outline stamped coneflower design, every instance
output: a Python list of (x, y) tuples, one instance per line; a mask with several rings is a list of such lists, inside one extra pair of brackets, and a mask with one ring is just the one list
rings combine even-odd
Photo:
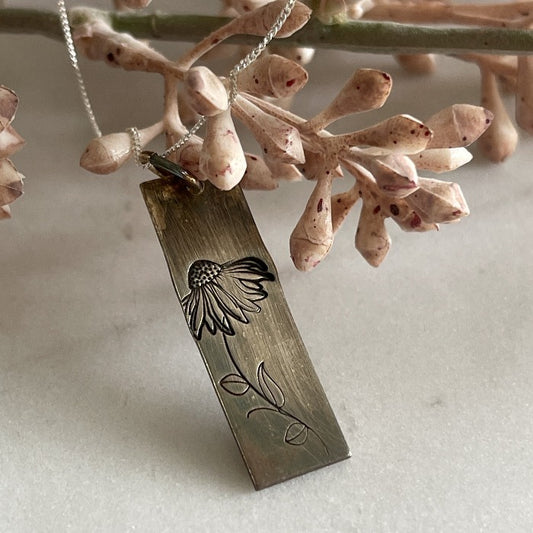
[(269, 296), (263, 284), (276, 280), (263, 260), (253, 257), (247, 257), (242, 259), (227, 262), (222, 264), (206, 259), (197, 260), (189, 266), (188, 277), (189, 293), (181, 300), (189, 328), (196, 339), (201, 340), (205, 329), (212, 335), (222, 334), (226, 352), (236, 371), (222, 377), (219, 382), (224, 391), (234, 396), (243, 396), (248, 393), (253, 393), (262, 400), (262, 404), (249, 410), (246, 418), (259, 411), (270, 411), (283, 416), (290, 421), (284, 435), (284, 442), (297, 447), (306, 443), (311, 433), (322, 443), (327, 454), (327, 448), (317, 432), (302, 420), (285, 409), (286, 394), (266, 369), (264, 360), (260, 362), (253, 380), (246, 376), (241, 369), (228, 343), (228, 338), (236, 334), (234, 327), (235, 323), (249, 324), (252, 314), (261, 312), (260, 302)]
[(268, 267), (262, 260), (251, 257), (220, 264), (204, 259), (195, 261), (189, 268), (188, 281), (190, 292), (183, 298), (182, 302), (189, 326), (194, 336), (197, 340), (201, 339), (204, 326), (213, 336), (219, 331), (226, 335), (234, 336), (233, 322), (249, 323), (248, 313), (259, 313), (261, 309), (257, 302), (265, 299), (268, 295), (267, 291), (263, 288), (263, 282), (275, 280), (274, 275), (268, 271)]

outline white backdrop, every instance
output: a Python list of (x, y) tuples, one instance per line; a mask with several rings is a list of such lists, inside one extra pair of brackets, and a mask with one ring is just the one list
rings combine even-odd
[[(358, 214), (353, 213), (338, 235), (330, 256), (311, 275), (296, 272), (288, 255), (288, 238), (303, 209), (312, 183), (283, 183), (276, 192), (247, 194), (256, 221), (277, 265), (288, 300), (322, 382), (352, 450), (352, 459), (257, 493), (253, 489), (196, 348), (188, 332), (137, 184), (151, 177), (130, 165), (108, 178), (91, 175), (78, 167), (79, 157), (92, 136), (62, 44), (41, 36), (0, 36), (0, 82), (16, 90), (22, 101), (14, 125), (28, 143), (13, 159), (26, 178), (26, 195), (12, 206), (14, 218), (0, 224), (0, 530), (9, 532), (114, 531), (282, 531), (297, 532), (530, 531), (533, 527), (533, 330), (531, 322), (533, 303), (533, 222), (532, 141), (524, 136), (516, 155), (502, 165), (492, 165), (480, 158), (444, 179), (460, 182), (473, 214), (461, 223), (430, 234), (407, 234), (390, 225), (393, 244), (389, 256), (378, 270), (367, 265), (352, 246)], [(309, 68), (311, 80), (296, 101), (295, 110), (307, 117), (324, 107), (356, 67), (376, 67), (389, 71), (396, 84), (383, 110), (347, 120), (338, 127), (347, 132), (403, 111), (422, 119), (454, 102), (478, 103), (478, 74), (474, 67), (445, 59), (432, 77), (409, 77), (389, 57), (320, 52)], [(105, 133), (148, 124), (161, 112), (161, 82), (155, 76), (127, 73), (83, 60), (82, 67), (97, 116)], [(214, 2), (176, 2), (175, 10), (191, 11), (197, 3), (208, 14)], [(178, 56), (184, 45), (160, 45), (171, 57)], [(53, 7), (54, 1), (17, 3)], [(174, 3), (153, 1), (162, 10)]]

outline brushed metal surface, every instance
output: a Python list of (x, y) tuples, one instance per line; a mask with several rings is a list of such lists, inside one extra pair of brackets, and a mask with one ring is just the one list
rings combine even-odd
[(192, 334), (196, 341), (225, 414), (256, 489), (260, 489), (350, 457), (350, 452), (296, 327), (282, 291), (275, 266), (260, 237), (240, 187), (223, 193), (206, 182), (203, 194), (191, 195), (181, 183), (158, 179), (141, 184), (141, 189), (164, 253), (174, 285)]

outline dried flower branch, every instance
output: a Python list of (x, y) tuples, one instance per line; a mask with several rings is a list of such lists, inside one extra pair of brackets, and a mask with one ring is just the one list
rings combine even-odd
[[(333, 237), (359, 196), (363, 201), (355, 246), (372, 266), (378, 266), (385, 257), (390, 247), (390, 241), (383, 222), (390, 217), (404, 230), (417, 232), (437, 229), (439, 223), (455, 222), (468, 214), (468, 209), (457, 184), (425, 179), (418, 176), (417, 162), (422, 162), (421, 166), (443, 172), (470, 161), (470, 153), (464, 148), (479, 137), (490, 125), (493, 114), (482, 108), (469, 105), (454, 105), (437, 113), (424, 123), (405, 115), (390, 118), (373, 127), (347, 134), (334, 136), (324, 130), (314, 131), (309, 127), (309, 122), (268, 102), (246, 94), (245, 99), (252, 102), (264, 112), (298, 129), (306, 154), (315, 153), (309, 162), (314, 163), (313, 177), (318, 182), (291, 237), (291, 255), (296, 267), (301, 270), (311, 270), (327, 255), (333, 242)], [(331, 198), (331, 183), (339, 163), (356, 179), (356, 185), (344, 194)]]
[[(316, 20), (312, 20), (295, 35), (287, 37), (285, 42), (288, 47), (299, 46), (298, 55), (303, 55), (301, 64), (305, 64), (312, 55), (314, 48), (333, 48), (346, 51), (397, 54), (433, 53), (462, 54), (469, 52), (518, 54), (529, 53), (533, 45), (533, 35), (527, 30), (498, 27), (490, 28), (453, 28), (419, 27), (415, 24), (398, 24), (386, 22), (374, 22), (366, 17), (361, 22), (356, 15), (351, 16), (352, 10), (348, 4), (349, 20), (340, 31), (332, 31), (328, 26)], [(71, 9), (81, 18), (85, 16), (94, 17), (96, 13), (116, 31), (129, 33), (138, 39), (196, 42), (217, 29), (227, 21), (223, 18), (208, 16), (153, 13), (109, 12), (86, 8)], [(59, 40), (63, 39), (56, 13), (19, 8), (0, 8), (0, 33), (35, 33)], [(250, 45), (257, 43), (254, 38), (244, 33), (232, 37), (231, 42)], [(275, 53), (280, 53), (278, 48)]]
[[(228, 89), (229, 81), (203, 66), (194, 66), (197, 60), (229, 38), (240, 34), (264, 37), (285, 4), (285, 0), (226, 0), (224, 6), (234, 17), (202, 40), (176, 62), (172, 62), (145, 44), (112, 28), (111, 19), (104, 20), (101, 13), (78, 11), (73, 22), (77, 48), (86, 55), (125, 69), (159, 73), (164, 77), (165, 105), (162, 120), (140, 132), (142, 145), (164, 132), (168, 148), (187, 132), (185, 125), (195, 114), (207, 117), (204, 138), (195, 135), (170, 156), (202, 180), (208, 180), (221, 189), (228, 190), (240, 183), (247, 187), (265, 190), (275, 189), (280, 179), (299, 180), (303, 174), (316, 182), (303, 213), (290, 238), (291, 255), (297, 269), (312, 270), (329, 252), (336, 234), (352, 207), (361, 199), (361, 209), (355, 237), (355, 247), (371, 265), (378, 266), (385, 258), (392, 244), (386, 226), (386, 219), (391, 218), (404, 230), (417, 232), (438, 229), (438, 224), (456, 222), (470, 212), (458, 184), (420, 176), (421, 171), (448, 172), (468, 162), (472, 158), (466, 147), (477, 139), (492, 122), (491, 110), (471, 105), (451, 105), (423, 122), (406, 114), (396, 115), (364, 129), (333, 135), (324, 128), (348, 114), (364, 112), (382, 107), (390, 93), (393, 82), (387, 73), (373, 69), (357, 69), (336, 96), (320, 113), (308, 119), (300, 117), (264, 98), (292, 98), (307, 83), (308, 75), (302, 65), (307, 58), (303, 49), (278, 55), (266, 54), (237, 77), (237, 97)], [(531, 66), (527, 57), (517, 60), (487, 58), (462, 52), (462, 59), (477, 62), (483, 75), (483, 105), (500, 115), (501, 105), (495, 85), (496, 76), (504, 77), (519, 95), (522, 123), (526, 126), (533, 97), (530, 93)], [(425, 16), (419, 2), (322, 0), (317, 12), (323, 19), (336, 22), (359, 18), (369, 19), (390, 16), (390, 21)], [(91, 142), (81, 161), (85, 168), (98, 173), (111, 172), (124, 163), (132, 153), (125, 133), (115, 133)], [(451, 6), (447, 20), (463, 23), (468, 20), (487, 27), (509, 13), (497, 7), (486, 11)], [(303, 27), (316, 27), (316, 21), (308, 24), (312, 10), (299, 1), (277, 36), (286, 39)], [(401, 50), (397, 59), (411, 71), (429, 73), (435, 66), (434, 58), (413, 47)], [(239, 119), (257, 141), (261, 155), (245, 154), (233, 118)], [(345, 192), (332, 196), (332, 180), (342, 178), (346, 172), (355, 181)], [(484, 143), (499, 143), (509, 125), (497, 120), (497, 126)], [(428, 5), (439, 21), (447, 11), (439, 1)], [(511, 143), (493, 158), (501, 158), (512, 150)], [(178, 84), (186, 95), (187, 107), (178, 96)], [(515, 28), (518, 22), (509, 16), (506, 21)], [(369, 21), (364, 31), (379, 27)], [(303, 31), (299, 35), (299, 44), (306, 44)], [(521, 10), (514, 13), (523, 23)]]
[(23, 182), (24, 176), (18, 172), (11, 160), (8, 157), (23, 147), (24, 141), (18, 134), (11, 125), (12, 121), (14, 120), (19, 101), (18, 97), (14, 91), (0, 84), (0, 219), (10, 218), (11, 213), (9, 205), (23, 194)]
[(130, 34), (115, 32), (108, 23), (96, 16), (88, 21), (84, 11), (83, 23), (74, 26), (73, 39), (78, 51), (89, 59), (103, 61), (112, 66), (134, 71), (154, 72), (162, 74), (172, 74), (180, 78), (183, 74), (182, 70), (178, 68), (170, 61), (143, 42), (133, 38)]

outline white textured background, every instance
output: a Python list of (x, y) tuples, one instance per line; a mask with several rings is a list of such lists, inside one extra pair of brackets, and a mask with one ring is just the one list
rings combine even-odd
[[(256, 221), (278, 267), (289, 303), (354, 456), (349, 460), (258, 493), (254, 491), (179, 308), (157, 240), (137, 185), (149, 177), (131, 165), (111, 177), (96, 177), (78, 168), (78, 160), (91, 135), (62, 44), (36, 36), (0, 36), (0, 82), (16, 90), (22, 101), (14, 125), (28, 143), (13, 159), (26, 177), (26, 195), (12, 205), (14, 220), (0, 222), (0, 531), (5, 532), (121, 531), (456, 532), (523, 532), (533, 530), (533, 251), (533, 182), (531, 174), (533, 141), (524, 137), (516, 156), (502, 165), (492, 165), (479, 158), (447, 179), (460, 182), (473, 213), (469, 218), (436, 234), (407, 234), (390, 224), (393, 246), (385, 263), (375, 271), (353, 249), (356, 213), (344, 224), (329, 258), (309, 275), (297, 273), (289, 260), (287, 241), (311, 190), (311, 183), (284, 183), (276, 192), (247, 194)], [(392, 73), (396, 87), (384, 109), (345, 121), (338, 128), (348, 131), (403, 111), (423, 119), (452, 102), (478, 103), (477, 69), (445, 58), (437, 75), (427, 78), (408, 77), (387, 57), (320, 52), (310, 67), (311, 80), (297, 101), (295, 110), (307, 117), (321, 109), (355, 68), (369, 65)], [(150, 123), (161, 111), (161, 82), (156, 76), (126, 73), (82, 60), (89, 91), (104, 133)], [(206, 14), (213, 2), (180, 2), (185, 12), (198, 3)], [(168, 43), (161, 47), (173, 58), (185, 47)], [(26, 2), (17, 4), (54, 7), (55, 1)], [(153, 1), (159, 9), (174, 3)]]

